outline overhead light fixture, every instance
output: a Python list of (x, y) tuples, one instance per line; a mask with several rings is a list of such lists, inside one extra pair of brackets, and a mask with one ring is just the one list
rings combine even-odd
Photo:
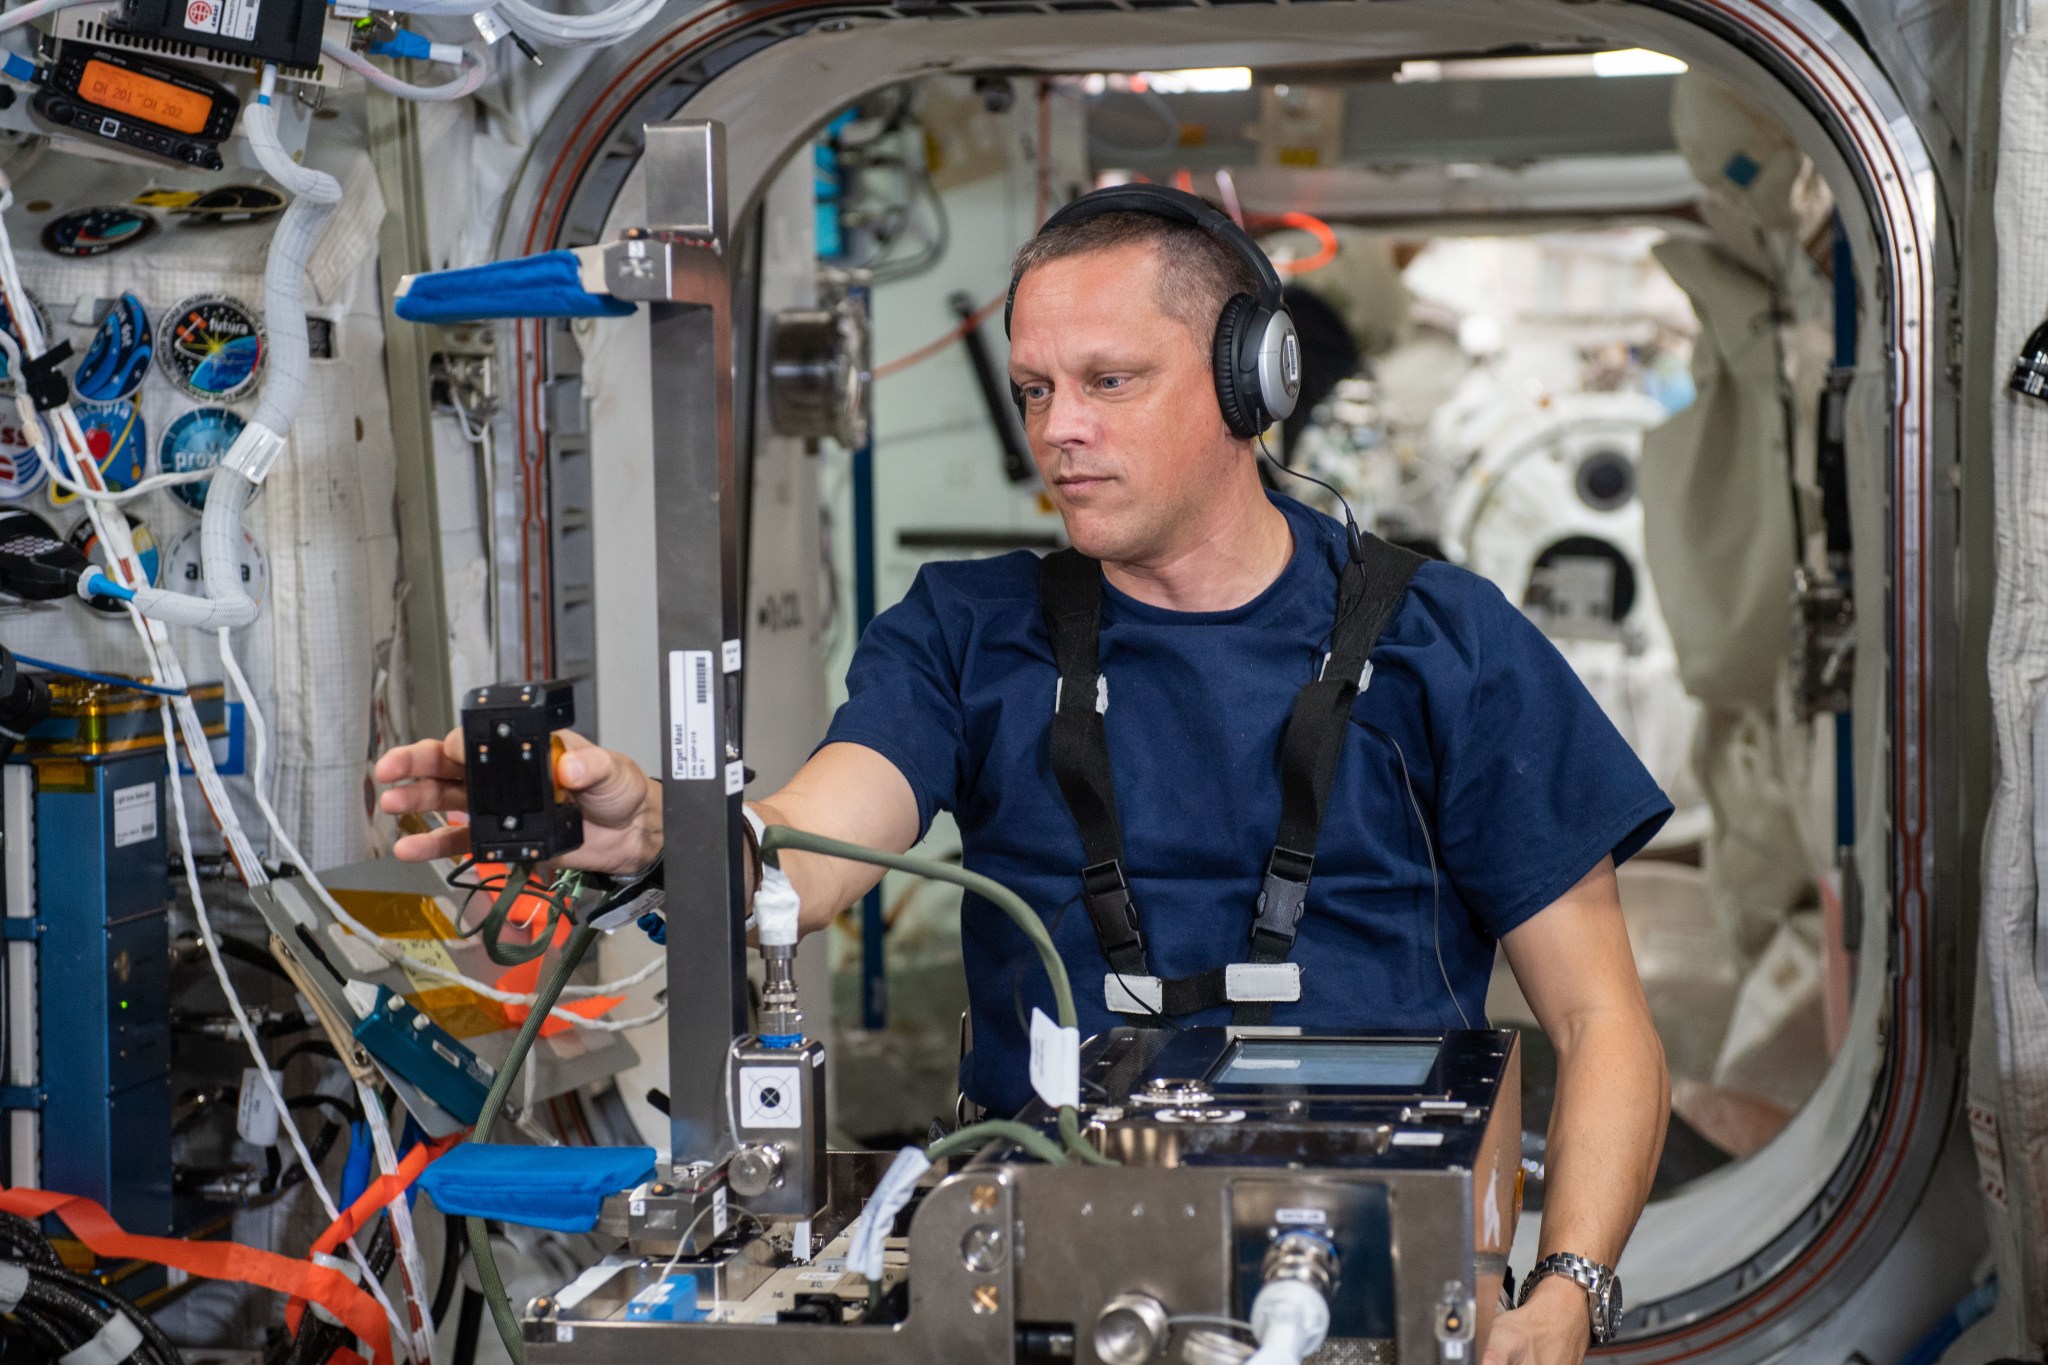
[(1647, 49), (1635, 48), (1594, 54), (1592, 61), (1594, 75), (1604, 77), (1615, 77), (1684, 74), (1689, 68), (1683, 60)]
[(1136, 73), (1147, 89), (1161, 94), (1222, 93), (1250, 90), (1253, 82), (1251, 68), (1239, 67), (1198, 68)]

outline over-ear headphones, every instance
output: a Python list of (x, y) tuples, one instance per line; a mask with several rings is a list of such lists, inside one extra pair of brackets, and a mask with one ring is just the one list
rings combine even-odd
[[(1169, 186), (1136, 183), (1091, 191), (1059, 210), (1041, 227), (1041, 232), (1106, 214), (1125, 212), (1145, 213), (1198, 228), (1232, 248), (1259, 280), (1259, 295), (1236, 293), (1225, 303), (1218, 320), (1212, 346), (1213, 376), (1220, 408), (1229, 429), (1240, 438), (1250, 439), (1294, 411), (1300, 390), (1301, 362), (1296, 328), (1283, 299), (1281, 279), (1269, 258), (1237, 223), (1195, 195)], [(1003, 318), (1007, 335), (1019, 279), (1012, 278)], [(1012, 384), (1013, 399), (1023, 411), (1022, 391)]]

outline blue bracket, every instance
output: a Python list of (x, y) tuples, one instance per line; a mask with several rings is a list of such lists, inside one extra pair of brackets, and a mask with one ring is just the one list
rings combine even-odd
[(11, 1110), (41, 1110), (47, 1096), (40, 1087), (24, 1086), (0, 1086), (0, 1109)]
[(0, 917), (0, 942), (36, 942), (43, 936), (44, 926), (39, 919), (16, 916)]

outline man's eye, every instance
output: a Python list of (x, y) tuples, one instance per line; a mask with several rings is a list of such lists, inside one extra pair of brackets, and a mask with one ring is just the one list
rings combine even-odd
[(1127, 382), (1123, 376), (1106, 376), (1099, 381), (1100, 387), (1113, 391), (1119, 389)]
[(1048, 396), (1049, 390), (1045, 385), (1022, 385), (1022, 392), (1027, 401), (1034, 402), (1041, 401)]

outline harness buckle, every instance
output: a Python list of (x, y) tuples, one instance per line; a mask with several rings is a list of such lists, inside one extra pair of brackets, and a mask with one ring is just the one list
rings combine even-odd
[(1271, 854), (1256, 905), (1256, 915), (1252, 931), (1255, 936), (1263, 934), (1291, 947), (1305, 912), (1309, 881), (1314, 861), (1313, 856), (1276, 846)]
[(1111, 860), (1083, 868), (1083, 898), (1106, 956), (1127, 948), (1142, 947), (1138, 915), (1120, 860)]

